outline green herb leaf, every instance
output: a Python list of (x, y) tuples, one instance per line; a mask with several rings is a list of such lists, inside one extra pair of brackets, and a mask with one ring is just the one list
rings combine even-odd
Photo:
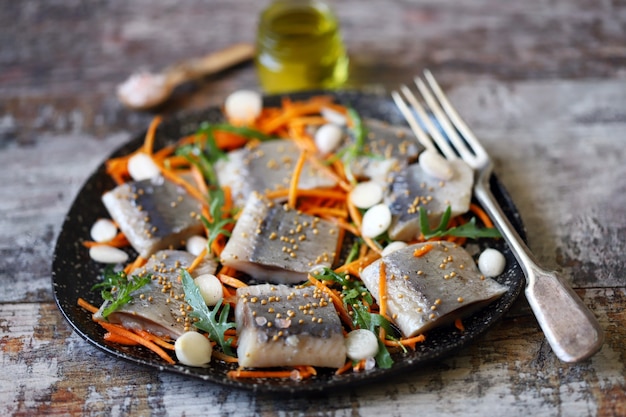
[(229, 355), (234, 355), (231, 345), (232, 339), (226, 340), (224, 334), (228, 329), (235, 328), (236, 324), (232, 322), (228, 322), (228, 318), (230, 310), (230, 305), (226, 303), (222, 306), (222, 300), (211, 310), (206, 304), (199, 290), (190, 274), (185, 269), (181, 269), (182, 282), (186, 301), (194, 310), (189, 313), (190, 317), (199, 319), (194, 324), (195, 327), (208, 333), (210, 339), (218, 343), (224, 352)]
[(133, 297), (131, 294), (148, 284), (151, 280), (150, 275), (141, 277), (137, 276), (133, 276), (129, 279), (124, 271), (114, 272), (111, 266), (104, 271), (104, 281), (93, 286), (91, 290), (101, 290), (101, 296), (109, 305), (102, 310), (102, 317), (105, 318), (118, 309), (132, 301)]
[(433, 230), (430, 228), (426, 210), (422, 208), (419, 209), (419, 216), (421, 232), (426, 240), (437, 237), (450, 236), (472, 238), (472, 239), (483, 238), (494, 238), (501, 237), (500, 232), (495, 228), (481, 228), (476, 225), (476, 220), (473, 216), (469, 222), (457, 227), (447, 228), (451, 215), (451, 208), (449, 205), (445, 211), (438, 226)]
[(223, 208), (225, 200), (224, 191), (220, 188), (214, 188), (209, 190), (209, 201), (210, 199), (209, 210), (211, 221), (204, 216), (201, 216), (201, 220), (207, 230), (207, 245), (209, 249), (212, 244), (219, 235), (230, 236), (231, 232), (225, 227), (235, 222), (234, 218), (224, 217), (225, 214)]

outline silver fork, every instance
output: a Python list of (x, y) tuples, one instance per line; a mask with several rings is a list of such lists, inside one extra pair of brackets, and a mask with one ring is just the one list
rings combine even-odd
[[(428, 149), (440, 151), (446, 159), (462, 158), (475, 171), (474, 195), (502, 234), (520, 265), (526, 277), (525, 294), (542, 330), (557, 357), (566, 362), (578, 362), (590, 357), (601, 348), (603, 341), (603, 332), (597, 320), (577, 295), (555, 272), (546, 270), (539, 266), (535, 258), (507, 218), (491, 192), (489, 182), (493, 167), (492, 161), (483, 147), (450, 103), (431, 73), (427, 69), (424, 73), (424, 80), (416, 76), (415, 82), (424, 102), (441, 127), (434, 126), (426, 110), (407, 86), (400, 87), (401, 94), (396, 91), (392, 92), (392, 96), (398, 107), (421, 143)], [(440, 131), (445, 131), (446, 138)]]

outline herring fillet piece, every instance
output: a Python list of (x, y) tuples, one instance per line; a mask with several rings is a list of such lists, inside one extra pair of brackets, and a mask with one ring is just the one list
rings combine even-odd
[(202, 233), (204, 229), (198, 216), (201, 211), (201, 204), (191, 196), (181, 187), (159, 176), (153, 179), (129, 182), (118, 186), (102, 195), (102, 201), (110, 214), (135, 250), (145, 259), (158, 250), (172, 247), (176, 248), (181, 246), (182, 242), (192, 235)]
[[(221, 159), (216, 163), (215, 168), (220, 185), (230, 187), (235, 205), (241, 208), (246, 202), (248, 198), (254, 191), (262, 193), (271, 190), (288, 189), (293, 170), (301, 152), (295, 143), (289, 140), (278, 139), (247, 145), (246, 147), (229, 152), (227, 159)], [(305, 189), (333, 187), (337, 182), (307, 161), (304, 165), (298, 184), (299, 188)]]
[[(130, 276), (137, 275), (141, 277), (151, 273), (152, 279), (147, 285), (132, 293), (133, 300), (109, 315), (106, 319), (102, 318), (101, 313), (108, 304), (106, 300), (95, 315), (96, 319), (107, 320), (112, 323), (120, 324), (126, 328), (146, 331), (161, 336), (168, 336), (175, 340), (185, 332), (185, 316), (181, 315), (181, 305), (185, 304), (181, 296), (184, 292), (181, 281), (179, 277), (180, 269), (187, 267), (195, 260), (195, 256), (186, 251), (174, 250), (163, 250), (152, 255), (144, 266), (131, 271)], [(217, 263), (212, 257), (206, 257), (192, 272), (192, 278), (207, 273), (214, 273), (217, 268)]]
[(223, 265), (245, 272), (258, 281), (280, 284), (294, 284), (306, 281), (308, 272), (315, 267), (331, 267), (338, 248), (340, 232), (337, 226), (325, 220), (305, 214), (272, 201), (254, 192), (249, 198), (220, 257)]
[(454, 174), (450, 180), (444, 181), (435, 178), (425, 173), (419, 164), (412, 164), (402, 171), (397, 173), (389, 185), (385, 200), (392, 212), (392, 222), (388, 231), (390, 237), (395, 240), (410, 241), (420, 236), (419, 208), (422, 207), (426, 210), (429, 221), (431, 227), (436, 227), (446, 209), (450, 205), (452, 217), (465, 213), (469, 210), (472, 195), (473, 177), (473, 170), (463, 161), (458, 159), (450, 161)]
[(237, 289), (237, 302), (235, 310), (238, 338), (237, 354), (240, 366), (256, 368), (305, 365), (334, 368), (338, 368), (344, 365), (346, 360), (346, 350), (341, 322), (332, 302), (326, 294), (314, 287), (291, 287), (283, 285), (261, 284)]
[[(507, 287), (490, 278), (481, 275), (471, 255), (463, 248), (451, 242), (442, 241), (415, 244), (392, 253), (372, 263), (362, 271), (361, 278), (374, 297), (379, 300), (380, 263), (384, 262), (387, 286), (387, 308), (390, 315), (405, 337), (411, 337), (433, 328), (467, 316), (495, 300), (507, 291)], [(419, 257), (414, 256), (415, 250), (423, 247), (431, 244), (433, 249)]]
[(367, 118), (362, 121), (368, 132), (364, 148), (365, 156), (360, 156), (351, 163), (351, 170), (355, 176), (368, 178), (383, 185), (387, 185), (389, 175), (404, 169), (411, 163), (415, 161), (422, 147), (413, 137), (413, 133), (407, 128), (403, 126), (396, 126), (379, 120)]

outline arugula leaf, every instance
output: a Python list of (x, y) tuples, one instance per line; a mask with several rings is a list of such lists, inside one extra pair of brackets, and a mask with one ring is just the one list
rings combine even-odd
[(231, 232), (225, 227), (236, 222), (233, 218), (225, 217), (223, 208), (225, 200), (224, 191), (220, 188), (209, 189), (209, 198), (210, 202), (209, 209), (211, 220), (204, 216), (201, 216), (201, 220), (207, 230), (207, 247), (210, 248), (212, 244), (219, 235), (231, 236)]
[(151, 280), (150, 274), (142, 277), (133, 276), (129, 279), (124, 271), (115, 272), (109, 267), (105, 269), (103, 282), (93, 286), (92, 290), (100, 289), (102, 298), (110, 304), (102, 310), (102, 317), (105, 318), (112, 313), (124, 305), (132, 301), (133, 297), (131, 293), (138, 290), (148, 284)]
[[(342, 289), (341, 293), (344, 305), (354, 313), (351, 315), (354, 325), (359, 328), (367, 329), (378, 335), (379, 328), (383, 328), (388, 335), (396, 334), (391, 324), (386, 318), (379, 314), (371, 313), (364, 304), (363, 300), (371, 305), (373, 302), (373, 297), (361, 280), (348, 278), (347, 274), (343, 273), (337, 273), (328, 268), (324, 268), (322, 272), (314, 275), (317, 279), (331, 281), (340, 285)], [(375, 358), (378, 367), (383, 368), (388, 368), (392, 366), (393, 360), (387, 348), (379, 337), (378, 339), (379, 350)]]
[(181, 269), (182, 282), (186, 301), (194, 310), (189, 313), (190, 317), (199, 319), (194, 324), (195, 327), (208, 333), (210, 339), (218, 343), (226, 355), (234, 355), (231, 345), (232, 339), (225, 340), (224, 332), (229, 329), (235, 328), (236, 324), (232, 322), (228, 322), (228, 318), (230, 310), (230, 305), (226, 303), (222, 306), (222, 300), (211, 310), (205, 303), (199, 289), (196, 285), (193, 279), (186, 269)]
[(449, 236), (472, 238), (492, 238), (501, 237), (500, 232), (495, 228), (481, 228), (477, 226), (475, 217), (472, 217), (469, 222), (462, 225), (450, 228), (447, 228), (451, 215), (451, 208), (449, 205), (445, 211), (438, 226), (433, 230), (431, 230), (426, 210), (422, 208), (419, 209), (419, 217), (421, 232), (426, 240), (436, 237)]

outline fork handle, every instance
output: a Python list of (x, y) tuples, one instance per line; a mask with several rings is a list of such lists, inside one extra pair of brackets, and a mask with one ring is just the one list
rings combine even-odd
[(475, 186), (475, 196), (489, 215), (505, 239), (519, 263), (526, 277), (525, 294), (537, 320), (556, 356), (564, 362), (578, 362), (588, 358), (597, 352), (601, 348), (604, 338), (602, 328), (595, 317), (578, 296), (555, 272), (545, 270), (538, 265), (529, 249), (511, 224), (493, 195), (489, 185), (490, 170), (484, 171)]

